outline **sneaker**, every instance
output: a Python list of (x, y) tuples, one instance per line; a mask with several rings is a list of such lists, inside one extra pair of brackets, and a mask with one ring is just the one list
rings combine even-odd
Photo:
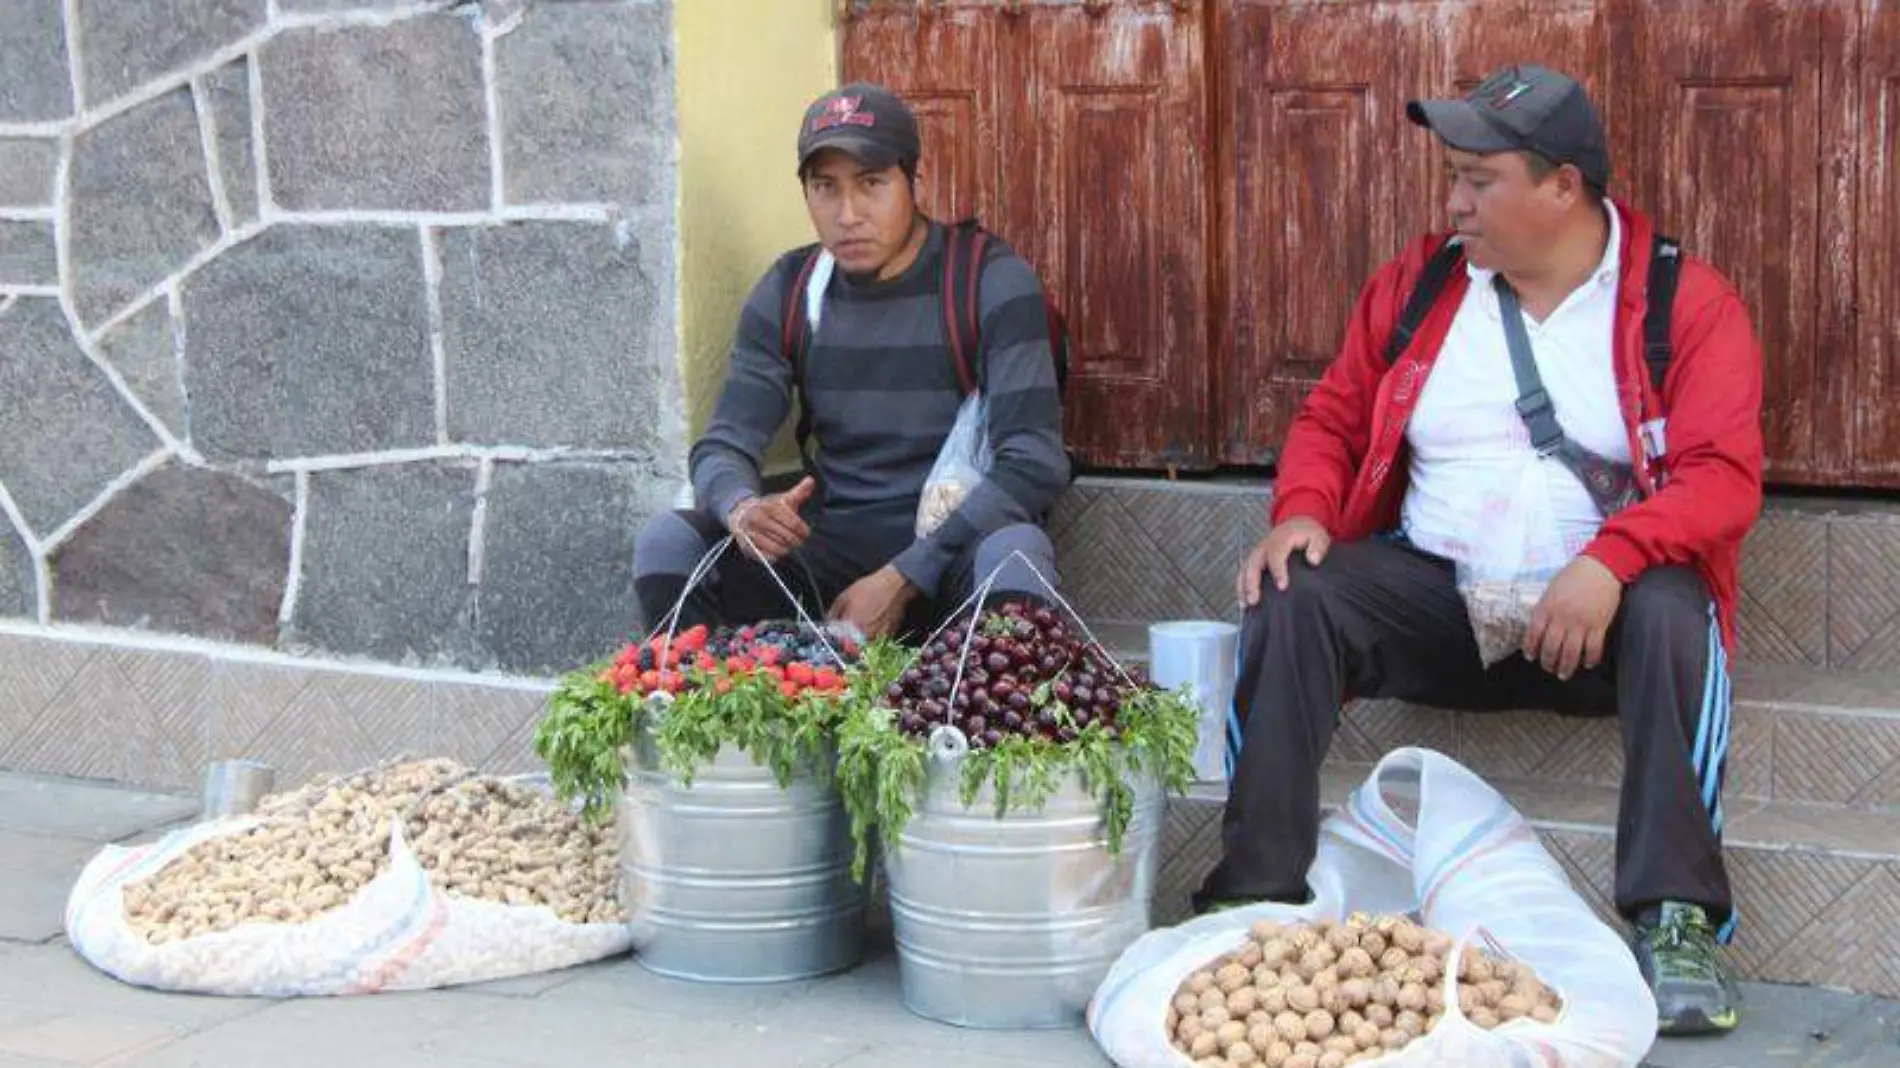
[(1660, 1035), (1667, 1036), (1729, 1033), (1739, 1024), (1740, 993), (1731, 975), (1718, 958), (1715, 930), (1704, 908), (1686, 903), (1665, 902), (1637, 919), (1633, 948), (1642, 974), (1652, 989), (1658, 1009)]

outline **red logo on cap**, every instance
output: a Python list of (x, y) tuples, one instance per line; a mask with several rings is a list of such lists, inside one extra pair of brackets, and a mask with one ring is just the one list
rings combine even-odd
[(818, 132), (842, 125), (851, 125), (869, 128), (876, 125), (875, 114), (860, 111), (863, 100), (860, 96), (834, 98), (826, 103), (822, 112), (811, 120), (811, 132)]

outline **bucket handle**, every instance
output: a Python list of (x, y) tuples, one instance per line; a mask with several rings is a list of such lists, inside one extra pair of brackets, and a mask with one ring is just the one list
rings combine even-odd
[[(1083, 618), (1059, 592), (1052, 583), (1021, 550), (1012, 550), (988, 575), (985, 579), (921, 644), (910, 662), (914, 664), (922, 655), (921, 650), (939, 637), (962, 612), (982, 603), (993, 587), (1003, 568), (1013, 561), (1020, 561), (1041, 584), (1046, 592), (1081, 629), (1091, 645), (1100, 650), (1103, 656), (1131, 689), (1136, 687), (1135, 681), (1120, 662), (1099, 639)], [(959, 692), (979, 620), (979, 613), (972, 611), (958, 654), (958, 664), (948, 699), (953, 700)]]
[(758, 550), (750, 535), (742, 529), (726, 536), (704, 554), (688, 577), (687, 582), (679, 597), (665, 618), (666, 634), (659, 656), (660, 664), (666, 664), (685, 603), (697, 586), (709, 576), (716, 564), (738, 539), (743, 539), (752, 556), (762, 567), (791, 605), (799, 622), (812, 632), (841, 671), (849, 666), (833, 646), (827, 629), (815, 621), (769, 561)]

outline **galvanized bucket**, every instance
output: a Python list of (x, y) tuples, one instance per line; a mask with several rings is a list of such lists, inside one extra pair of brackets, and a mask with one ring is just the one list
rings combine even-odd
[(1040, 811), (1012, 811), (999, 818), (988, 786), (967, 809), (959, 800), (963, 736), (947, 730), (935, 737), (924, 797), (885, 859), (904, 1004), (912, 1011), (933, 1020), (972, 1028), (1041, 1029), (1079, 1026), (1096, 987), (1125, 948), (1150, 928), (1150, 909), (1157, 881), (1164, 798), (1158, 783), (1137, 785), (1135, 808), (1119, 853), (1109, 854), (1096, 796), (1074, 774)]
[(770, 771), (733, 747), (722, 749), (711, 765), (698, 770), (690, 788), (662, 769), (651, 736), (643, 734), (628, 753), (628, 786), (618, 813), (621, 838), (622, 895), (628, 905), (636, 959), (656, 974), (705, 982), (748, 983), (797, 980), (844, 970), (862, 959), (866, 894), (849, 872), (853, 850), (847, 818), (834, 788), (802, 777), (783, 790)]

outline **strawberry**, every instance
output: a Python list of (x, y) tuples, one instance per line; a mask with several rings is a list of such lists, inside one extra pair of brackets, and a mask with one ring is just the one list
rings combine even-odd
[(638, 683), (642, 692), (652, 692), (660, 688), (662, 672), (655, 670), (647, 670), (639, 676)]
[(709, 672), (716, 670), (718, 663), (714, 657), (706, 653), (699, 653), (696, 661), (696, 665), (699, 670)]
[(798, 683), (791, 681), (785, 681), (780, 684), (780, 690), (784, 697), (788, 699), (796, 699), (799, 695), (802, 688)]
[(632, 693), (635, 688), (634, 680), (624, 678), (617, 683), (616, 687), (619, 693), (623, 695), (628, 695)]
[(760, 647), (757, 651), (757, 659), (760, 664), (770, 666), (778, 664), (781, 658), (781, 652), (778, 647), (767, 645)]
[(730, 694), (734, 687), (732, 680), (728, 678), (721, 678), (715, 681), (715, 692), (720, 695)]
[(789, 680), (802, 686), (809, 686), (814, 682), (815, 674), (811, 665), (800, 661), (788, 665), (785, 670), (785, 677)]
[(727, 657), (725, 665), (727, 671), (734, 674), (750, 674), (754, 668), (754, 662), (750, 657), (736, 655)]
[(843, 688), (843, 680), (837, 673), (829, 669), (821, 669), (814, 673), (813, 685), (820, 690), (833, 691)]
[(760, 669), (761, 673), (768, 675), (776, 681), (783, 682), (787, 678), (785, 670), (773, 664), (767, 664)]
[(670, 694), (678, 694), (684, 687), (684, 677), (675, 671), (660, 672), (660, 679), (661, 687)]
[(607, 683), (616, 682), (620, 676), (616, 671), (610, 668), (600, 672), (597, 677), (597, 682)]
[(704, 648), (709, 636), (707, 625), (698, 624), (677, 636), (674, 645), (690, 652), (695, 652)]

